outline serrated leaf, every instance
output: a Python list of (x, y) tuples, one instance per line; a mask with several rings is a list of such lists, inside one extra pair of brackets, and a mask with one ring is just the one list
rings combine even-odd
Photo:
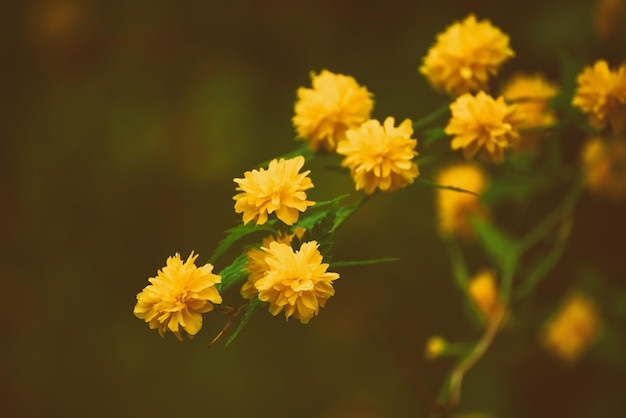
[[(237, 316), (243, 315), (242, 316), (237, 328), (235, 330), (229, 337), (226, 342), (224, 347), (228, 347), (237, 337), (241, 331), (251, 318), (255, 314), (259, 307), (265, 304), (257, 298), (253, 298), (247, 305), (245, 305), (238, 311)], [(239, 313), (243, 310), (243, 314)]]
[(332, 240), (332, 231), (335, 225), (337, 206), (336, 202), (330, 209), (320, 214), (321, 215), (311, 227), (306, 230), (302, 238), (294, 237), (291, 243), (292, 248), (296, 251), (300, 249), (303, 242), (316, 241), (318, 244), (318, 249), (324, 258), (324, 261), (329, 262), (329, 253), (333, 243)]
[(364, 204), (368, 200), (369, 196), (364, 196), (354, 203), (350, 205), (339, 207), (337, 208), (335, 220), (335, 224), (332, 231), (336, 230), (344, 221)]
[(342, 194), (330, 200), (318, 202), (308, 210), (318, 209), (318, 208), (334, 204), (339, 202), (339, 201), (344, 199), (350, 196), (350, 194)]
[(246, 236), (259, 231), (269, 231), (274, 232), (273, 226), (276, 220), (272, 219), (262, 225), (258, 225), (251, 223), (245, 224), (241, 224), (235, 227), (226, 230), (226, 237), (219, 242), (217, 247), (213, 254), (209, 260), (210, 264), (215, 264), (218, 258), (231, 248), (235, 243)]
[(245, 269), (248, 259), (247, 254), (243, 253), (234, 259), (232, 263), (219, 272), (218, 274), (222, 279), (221, 283), (217, 284), (216, 287), (220, 292), (224, 292), (234, 285), (241, 283), (247, 279), (248, 273)]

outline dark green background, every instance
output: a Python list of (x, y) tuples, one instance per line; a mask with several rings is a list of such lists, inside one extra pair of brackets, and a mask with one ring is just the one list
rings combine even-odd
[[(296, 88), (310, 84), (309, 72), (324, 69), (351, 75), (376, 95), (374, 117), (420, 118), (446, 100), (432, 90), (416, 70), (438, 31), (472, 11), (509, 33), (516, 56), (503, 71), (542, 71), (555, 81), (560, 77), (559, 50), (584, 65), (604, 56), (615, 64), (624, 59), (624, 36), (603, 43), (593, 33), (590, 1), (511, 2), (495, 1), (242, 1), (202, 2), (49, 0), (2, 5), (2, 108), (0, 168), (2, 240), (1, 334), (0, 409), (6, 417), (172, 417), (177, 416), (369, 418), (426, 416), (414, 387), (416, 376), (434, 393), (453, 362), (425, 363), (422, 350), (427, 336), (437, 333), (459, 342), (478, 337), (463, 311), (461, 295), (454, 288), (446, 254), (434, 228), (433, 190), (421, 185), (374, 198), (337, 234), (333, 256), (337, 260), (398, 256), (400, 263), (341, 269), (335, 295), (316, 319), (306, 326), (261, 311), (229, 349), (205, 347), (227, 319), (217, 312), (205, 317), (205, 326), (195, 340), (180, 343), (170, 334), (163, 339), (132, 315), (136, 295), (172, 253), (196, 251), (206, 261), (226, 229), (240, 220), (233, 210), (234, 178), (263, 161), (296, 148), (291, 120)], [(483, 411), (501, 417), (610, 417), (623, 412), (625, 384), (622, 320), (607, 328), (616, 341), (600, 344), (574, 367), (562, 367), (536, 345), (536, 331), (545, 317), (580, 277), (588, 277), (604, 303), (625, 292), (624, 205), (585, 196), (578, 208), (574, 234), (566, 257), (533, 300), (519, 306), (519, 317), (466, 379), (460, 412)], [(315, 170), (310, 198), (322, 201), (353, 190), (350, 180), (337, 173)], [(571, 155), (576, 153), (583, 138), (571, 137)], [(548, 208), (546, 199), (533, 208), (539, 212)], [(237, 292), (230, 292), (225, 299), (237, 304)], [(432, 167), (426, 167), (421, 175), (432, 179)]]

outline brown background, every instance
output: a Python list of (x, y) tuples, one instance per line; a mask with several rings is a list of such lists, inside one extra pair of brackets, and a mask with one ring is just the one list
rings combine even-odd
[[(341, 269), (335, 297), (308, 326), (260, 312), (231, 347), (205, 348), (226, 319), (217, 313), (205, 317), (205, 327), (193, 342), (179, 343), (171, 334), (162, 339), (132, 314), (136, 295), (171, 253), (197, 251), (205, 261), (226, 229), (239, 221), (232, 208), (235, 178), (258, 163), (296, 147), (291, 119), (296, 87), (310, 84), (309, 72), (324, 69), (352, 75), (376, 95), (375, 117), (420, 118), (445, 101), (416, 71), (436, 33), (473, 11), (508, 33), (517, 56), (503, 71), (542, 71), (556, 81), (559, 77), (559, 50), (584, 65), (604, 56), (616, 64), (624, 59), (624, 32), (607, 42), (593, 34), (591, 1), (512, 2), (492, 1), (227, 1), (215, 2), (39, 0), (2, 5), (1, 134), (0, 173), (2, 239), (0, 347), (0, 409), (6, 417), (172, 417), (176, 416), (369, 418), (425, 416), (425, 408), (416, 395), (413, 381), (417, 375), (432, 392), (437, 390), (452, 361), (424, 362), (423, 342), (435, 332), (457, 341), (476, 339), (452, 282), (448, 261), (434, 229), (432, 188), (420, 186), (376, 198), (353, 217), (335, 239), (334, 260), (398, 256), (400, 263)], [(536, 345), (536, 330), (567, 289), (583, 280), (596, 290), (602, 304), (615, 302), (625, 291), (624, 206), (585, 196), (578, 209), (574, 235), (564, 260), (532, 300), (520, 305), (514, 328), (499, 336), (490, 354), (466, 377), (461, 412), (488, 412), (500, 417), (618, 417), (624, 406), (624, 333), (615, 332), (574, 367), (562, 367)], [(309, 196), (321, 201), (353, 190), (350, 181), (333, 172), (318, 171), (312, 174), (316, 187)], [(566, 155), (575, 155), (583, 138), (568, 138)], [(612, 330), (624, 325), (624, 316), (611, 319)], [(540, 213), (550, 203), (548, 198), (532, 208)], [(432, 178), (432, 168), (424, 168), (422, 176)], [(236, 291), (225, 297), (236, 302)]]

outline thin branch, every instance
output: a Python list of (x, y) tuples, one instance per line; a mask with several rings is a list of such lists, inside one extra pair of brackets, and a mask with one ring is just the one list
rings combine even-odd
[(219, 339), (225, 334), (236, 319), (238, 315), (239, 308), (230, 307), (226, 306), (219, 309), (232, 316), (229, 319), (225, 324), (221, 330), (208, 345), (208, 348), (212, 348)]
[(492, 343), (506, 313), (506, 307), (502, 306), (497, 312), (497, 314), (492, 320), (488, 321), (487, 326), (483, 335), (469, 355), (462, 360), (452, 372), (449, 385), (449, 392), (448, 405), (452, 407), (456, 406), (460, 401), (462, 381), (465, 375), (484, 355)]

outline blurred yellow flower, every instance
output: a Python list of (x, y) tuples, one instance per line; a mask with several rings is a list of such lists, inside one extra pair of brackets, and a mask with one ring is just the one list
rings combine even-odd
[[(519, 126), (519, 130), (546, 127), (556, 122), (556, 116), (549, 106), (549, 101), (558, 95), (558, 87), (546, 80), (544, 76), (540, 74), (531, 75), (523, 74), (517, 74), (511, 78), (504, 86), (501, 93), (507, 103), (515, 103), (517, 107), (517, 114), (522, 121)], [(514, 144), (516, 150), (523, 151), (536, 151), (538, 140), (542, 137), (541, 133), (522, 133), (517, 144)]]
[(458, 96), (468, 92), (476, 92), (487, 88), (489, 77), (495, 75), (500, 67), (505, 61), (514, 56), (514, 52), (509, 46), (509, 38), (487, 20), (477, 21), (474, 15), (470, 15), (461, 22), (457, 22), (448, 27), (444, 32), (439, 34), (435, 43), (423, 59), (423, 63), (419, 70), (429, 81), (435, 89), (444, 91), (451, 96)]
[(470, 279), (467, 290), (470, 299), (487, 322), (493, 319), (499, 313), (502, 308), (502, 305), (499, 297), (495, 274), (492, 270), (483, 270)]
[(301, 87), (297, 92), (298, 99), (295, 105), (295, 115), (292, 120), (300, 138), (306, 140), (312, 150), (334, 151), (338, 142), (345, 139), (345, 130), (356, 127), (369, 118), (374, 104), (371, 93), (364, 87), (359, 85), (353, 77), (340, 74), (335, 74), (324, 69), (319, 75), (311, 74), (313, 89)]
[(413, 133), (412, 122), (408, 119), (404, 120), (398, 127), (394, 126), (396, 120), (392, 117), (388, 117), (382, 126), (378, 121), (372, 119), (365, 122), (358, 128), (347, 130), (346, 135), (346, 140), (339, 143), (336, 152), (345, 156), (342, 165), (348, 167), (354, 180), (357, 190), (364, 189), (365, 193), (372, 194), (377, 188), (383, 191), (394, 191), (412, 183), (419, 174), (418, 167), (413, 160), (418, 154), (415, 150), (418, 140), (410, 138)]
[[(256, 296), (258, 292), (255, 286), (256, 281), (262, 278), (269, 269), (269, 267), (266, 261), (267, 253), (261, 249), (257, 248), (253, 248), (247, 251), (248, 261), (245, 268), (249, 273), (248, 279), (241, 289), (241, 294), (243, 298), (250, 299)], [(280, 232), (276, 236), (272, 235), (263, 238), (261, 248), (269, 248), (271, 242), (278, 242), (290, 245), (294, 237), (302, 238), (306, 228), (296, 228), (294, 233), (288, 234)]]
[(481, 91), (477, 95), (465, 94), (457, 98), (449, 107), (453, 115), (445, 129), (446, 134), (454, 136), (451, 145), (453, 150), (462, 149), (465, 158), (473, 158), (478, 152), (481, 159), (492, 162), (501, 163), (504, 159), (504, 152), (515, 145), (519, 137), (518, 127), (523, 122), (517, 114), (515, 105), (507, 105), (502, 96), (495, 99)]
[(626, 128), (626, 64), (622, 65), (615, 71), (611, 71), (606, 61), (600, 59), (591, 67), (587, 67), (578, 75), (576, 91), (572, 101), (573, 106), (578, 107), (589, 116), (590, 124), (600, 131), (610, 124), (614, 134), (619, 134), (624, 132)]
[(426, 342), (425, 355), (427, 359), (431, 360), (439, 357), (444, 354), (446, 349), (447, 343), (445, 339), (439, 336), (430, 336)]
[(211, 303), (218, 304), (223, 300), (214, 285), (221, 282), (221, 277), (212, 273), (213, 267), (210, 263), (196, 268), (195, 261), (198, 256), (192, 252), (184, 264), (178, 254), (168, 258), (165, 267), (158, 271), (157, 276), (149, 279), (150, 285), (146, 286), (137, 296), (137, 303), (134, 309), (135, 316), (148, 322), (150, 329), (157, 329), (161, 337), (168, 330), (174, 333), (179, 340), (183, 340), (180, 330), (181, 326), (191, 339), (202, 327), (202, 314), (214, 310)]
[(305, 160), (301, 155), (290, 159), (271, 160), (267, 170), (263, 169), (248, 171), (244, 173), (244, 178), (235, 178), (234, 182), (238, 184), (236, 191), (242, 191), (234, 196), (236, 213), (243, 213), (243, 219), (244, 225), (255, 219), (258, 226), (268, 221), (268, 215), (274, 212), (281, 221), (288, 225), (292, 225), (298, 220), (299, 212), (305, 211), (308, 206), (312, 206), (316, 203), (306, 200), (306, 191), (314, 186), (308, 175), (310, 170), (299, 174), (299, 170), (303, 167)]
[(258, 292), (258, 300), (270, 302), (270, 313), (275, 316), (283, 310), (287, 320), (291, 315), (305, 325), (310, 319), (318, 314), (320, 307), (324, 307), (327, 299), (334, 295), (333, 281), (339, 278), (339, 274), (326, 271), (329, 265), (322, 263), (322, 256), (318, 250), (318, 243), (314, 241), (302, 243), (299, 250), (294, 252), (291, 246), (277, 242), (271, 242), (268, 248), (261, 248), (268, 254), (265, 260), (269, 268), (268, 272), (255, 283)]
[[(436, 196), (436, 203), (439, 231), (442, 236), (459, 236), (467, 239), (473, 237), (473, 231), (470, 221), (470, 216), (486, 218), (488, 212), (481, 202), (478, 196), (472, 194), (443, 189), (437, 189)], [(455, 187), (481, 194), (487, 186), (487, 177), (481, 167), (473, 163), (462, 163), (449, 166), (440, 171), (436, 179), (437, 184)]]
[(545, 325), (540, 336), (540, 340), (543, 346), (563, 361), (570, 362), (577, 360), (589, 346), (598, 336), (600, 325), (600, 317), (595, 304), (589, 297), (581, 293), (575, 293), (568, 297), (556, 313)]
[(592, 138), (585, 143), (582, 152), (582, 156), (584, 172), (584, 180), (590, 191), (599, 195), (607, 196), (616, 200), (626, 198), (626, 141), (621, 139), (609, 140), (604, 140), (600, 138)]

